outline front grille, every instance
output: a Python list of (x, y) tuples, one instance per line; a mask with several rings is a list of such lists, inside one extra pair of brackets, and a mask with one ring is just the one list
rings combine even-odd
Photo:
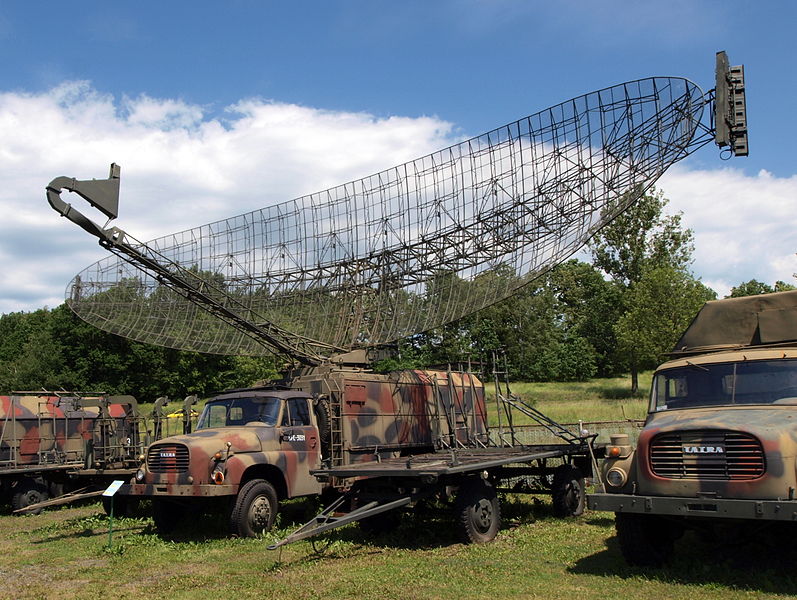
[(149, 447), (147, 457), (147, 466), (149, 471), (153, 473), (167, 473), (184, 472), (188, 470), (189, 462), (189, 452), (187, 447), (181, 444), (160, 444)]
[(766, 470), (765, 456), (760, 441), (751, 435), (734, 431), (720, 430), (706, 430), (659, 434), (652, 439), (649, 448), (649, 457), (652, 472), (661, 477), (673, 479), (737, 480), (751, 480), (762, 476)]

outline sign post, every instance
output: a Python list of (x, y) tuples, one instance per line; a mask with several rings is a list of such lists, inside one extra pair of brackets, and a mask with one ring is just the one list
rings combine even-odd
[(109, 536), (108, 547), (111, 548), (112, 544), (112, 537), (114, 513), (114, 497), (117, 492), (124, 483), (122, 480), (114, 480), (103, 493), (102, 496), (110, 498), (109, 530)]

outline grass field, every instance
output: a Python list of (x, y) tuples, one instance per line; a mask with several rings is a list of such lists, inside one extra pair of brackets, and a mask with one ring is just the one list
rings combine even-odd
[[(546, 497), (503, 497), (504, 524), (498, 538), (490, 544), (467, 546), (456, 541), (447, 515), (432, 510), (406, 515), (397, 531), (373, 538), (352, 525), (315, 544), (323, 553), (316, 553), (311, 542), (303, 542), (272, 552), (265, 548), (314, 514), (316, 503), (307, 500), (285, 503), (276, 528), (263, 539), (226, 539), (223, 524), (198, 520), (169, 539), (159, 537), (148, 517), (115, 519), (112, 543), (109, 547), (109, 521), (99, 503), (50, 510), (36, 516), (0, 515), (0, 598), (213, 598), (333, 598), (413, 599), (418, 598), (639, 598), (727, 599), (792, 597), (797, 591), (797, 577), (794, 573), (795, 547), (771, 546), (761, 540), (747, 543), (707, 543), (690, 536), (679, 543), (673, 563), (662, 569), (627, 568), (615, 542), (612, 514), (591, 512), (570, 520), (554, 519)], [(645, 400), (623, 397), (614, 384), (598, 383), (571, 386), (566, 384), (517, 386), (517, 391), (546, 411), (578, 412), (577, 419), (598, 420), (591, 411), (644, 410)]]
[[(549, 417), (562, 423), (574, 423), (580, 421), (610, 421), (630, 419), (644, 419), (647, 409), (647, 396), (650, 385), (652, 372), (641, 373), (639, 378), (640, 391), (635, 395), (631, 394), (630, 378), (626, 377), (607, 379), (595, 379), (584, 382), (550, 383), (515, 383), (510, 386), (511, 391)], [(485, 382), (489, 403), (494, 397), (494, 386)], [(491, 413), (491, 425), (495, 414), (494, 406), (490, 405), (488, 409)], [(521, 419), (517, 424), (528, 422)]]
[(592, 513), (566, 521), (551, 517), (547, 503), (509, 498), (504, 501), (504, 525), (498, 538), (490, 544), (466, 547), (452, 538), (445, 518), (431, 513), (406, 518), (398, 532), (371, 539), (354, 526), (338, 532), (322, 554), (316, 554), (308, 541), (276, 551), (266, 551), (266, 545), (304, 517), (301, 503), (294, 503), (295, 516), (284, 518), (281, 528), (263, 540), (223, 539), (219, 530), (206, 531), (196, 528), (166, 540), (157, 536), (149, 519), (116, 519), (112, 545), (109, 549), (108, 521), (99, 504), (51, 511), (38, 516), (0, 516), (0, 551), (4, 557), (0, 572), (0, 595), (4, 598), (283, 598), (372, 598), (377, 599), (454, 598), (630, 598), (641, 599), (682, 598), (691, 600), (789, 597), (797, 591), (797, 580), (793, 573), (794, 552), (780, 553), (771, 548), (708, 545), (694, 540), (683, 540), (673, 563), (664, 569), (647, 570), (625, 566), (613, 537), (613, 520), (610, 514)]

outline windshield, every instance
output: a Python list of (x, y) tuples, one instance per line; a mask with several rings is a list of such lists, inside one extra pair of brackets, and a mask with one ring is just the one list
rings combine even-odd
[(738, 362), (714, 364), (692, 364), (659, 372), (654, 377), (651, 398), (651, 410), (656, 411), (695, 407), (746, 404), (797, 404), (797, 360), (774, 360)]
[(274, 427), (278, 419), (281, 403), (281, 399), (274, 397), (261, 397), (244, 397), (216, 400), (207, 403), (199, 419), (196, 429), (215, 428), (220, 427), (244, 425), (248, 423), (255, 423)]

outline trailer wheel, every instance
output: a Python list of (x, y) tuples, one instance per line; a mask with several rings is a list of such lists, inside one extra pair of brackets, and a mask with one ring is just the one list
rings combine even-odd
[(240, 489), (229, 518), (229, 526), (231, 534), (243, 537), (254, 537), (271, 529), (278, 511), (277, 495), (272, 485), (266, 481), (259, 478), (248, 482)]
[(484, 543), (493, 540), (496, 536), (500, 527), (500, 504), (494, 487), (481, 479), (473, 479), (460, 486), (455, 503), (455, 512), (458, 522), (458, 528), (461, 539), (466, 543)]
[(185, 514), (184, 507), (178, 503), (168, 499), (162, 498), (152, 498), (152, 515), (155, 526), (158, 532), (164, 535), (169, 534), (175, 530), (182, 520)]
[[(39, 481), (31, 479), (25, 479), (18, 482), (16, 486), (12, 489), (11, 504), (13, 510), (19, 510), (46, 500), (50, 497), (49, 496), (46, 485)], [(30, 511), (26, 514), (37, 514), (41, 513), (42, 509), (38, 508)]]
[(673, 551), (673, 535), (669, 523), (657, 515), (626, 513), (615, 513), (615, 526), (621, 551), (627, 563), (633, 566), (646, 566), (657, 567), (666, 563)]
[(552, 487), (553, 514), (558, 517), (573, 517), (583, 514), (585, 507), (585, 485), (584, 478), (580, 470), (571, 464), (559, 465), (554, 472)]

